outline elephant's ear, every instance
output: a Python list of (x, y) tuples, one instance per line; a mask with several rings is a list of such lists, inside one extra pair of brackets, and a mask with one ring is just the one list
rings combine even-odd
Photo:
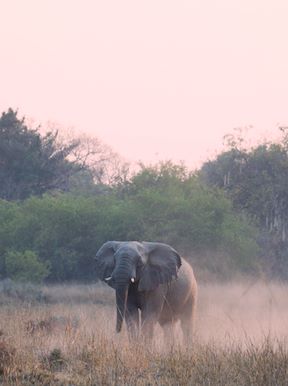
[(178, 270), (182, 264), (180, 255), (173, 248), (166, 244), (158, 243), (143, 242), (145, 252), (146, 260), (143, 265), (141, 270), (139, 283), (138, 288), (139, 291), (148, 291), (157, 288), (160, 284), (169, 283), (172, 279), (177, 277)]
[(115, 265), (114, 255), (119, 246), (120, 242), (114, 241), (109, 241), (105, 243), (104, 243), (100, 249), (98, 251), (95, 258), (96, 262), (96, 266), (97, 274), (100, 280), (104, 280), (105, 278), (110, 277), (114, 269)]

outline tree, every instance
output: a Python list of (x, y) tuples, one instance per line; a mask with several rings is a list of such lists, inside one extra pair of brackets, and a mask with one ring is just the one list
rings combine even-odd
[(115, 186), (126, 182), (130, 174), (130, 164), (112, 150), (112, 148), (104, 143), (96, 137), (92, 137), (85, 134), (78, 134), (69, 129), (69, 132), (61, 130), (61, 134), (58, 139), (60, 144), (68, 146), (73, 143), (77, 142), (77, 146), (73, 148), (68, 158), (72, 162), (82, 166), (82, 170), (86, 173), (78, 173), (73, 180), (72, 185), (74, 187), (73, 183), (77, 184), (77, 180), (81, 182), (82, 178), (87, 182), (88, 174), (91, 181), (96, 185), (106, 185)]
[(80, 166), (76, 163), (70, 162), (67, 158), (72, 151), (78, 145), (76, 141), (68, 146), (57, 146), (57, 132), (49, 132), (42, 137), (37, 129), (29, 129), (25, 123), (25, 119), (19, 119), (16, 111), (10, 109), (6, 112), (2, 113), (0, 120), (0, 197), (7, 200), (22, 200), (32, 195), (40, 195), (49, 190), (57, 189), (64, 190), (68, 190), (69, 180), (70, 176), (80, 170)]
[(264, 143), (249, 149), (242, 149), (237, 145), (237, 141), (231, 142), (232, 148), (220, 154), (214, 161), (210, 161), (204, 164), (200, 172), (201, 178), (211, 186), (217, 186), (224, 190), (232, 200), (234, 208), (247, 214), (257, 223), (261, 230), (259, 238), (259, 243), (262, 248), (262, 255), (274, 273), (283, 277), (288, 277), (288, 159), (287, 134), (285, 130), (282, 140), (277, 143)]

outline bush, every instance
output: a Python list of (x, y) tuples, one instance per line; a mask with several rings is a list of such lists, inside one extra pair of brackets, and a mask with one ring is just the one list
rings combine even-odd
[(40, 261), (35, 253), (35, 252), (28, 250), (21, 252), (11, 250), (6, 253), (5, 257), (5, 261), (6, 269), (7, 276), (16, 281), (25, 282), (29, 282), (38, 283), (42, 281), (49, 273), (49, 269), (48, 264)]

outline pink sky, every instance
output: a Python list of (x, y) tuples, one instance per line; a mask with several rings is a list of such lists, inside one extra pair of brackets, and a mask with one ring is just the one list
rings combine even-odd
[(258, 137), (264, 132), (276, 131), (277, 125), (288, 125), (288, 0), (201, 0), (197, 1), (119, 0), (0, 0), (1, 19), (0, 28), (1, 55), (0, 68), (0, 110), (5, 111), (8, 107), (19, 108), (19, 113), (45, 125), (45, 121), (52, 121), (65, 128), (73, 127), (78, 130), (100, 138), (129, 160), (151, 162), (164, 159), (183, 160), (190, 166), (198, 165), (219, 148), (223, 136), (234, 128), (252, 125), (251, 135)]

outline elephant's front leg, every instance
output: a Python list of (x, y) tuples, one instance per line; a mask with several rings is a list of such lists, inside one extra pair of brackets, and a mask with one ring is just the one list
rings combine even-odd
[(139, 311), (136, 305), (128, 302), (125, 317), (125, 319), (127, 327), (129, 340), (133, 341), (134, 340), (138, 338), (139, 332)]
[(141, 332), (146, 342), (150, 343), (153, 337), (154, 329), (155, 325), (159, 319), (163, 306), (165, 297), (164, 292), (162, 288), (158, 288), (157, 290), (147, 292), (143, 303), (141, 315)]

